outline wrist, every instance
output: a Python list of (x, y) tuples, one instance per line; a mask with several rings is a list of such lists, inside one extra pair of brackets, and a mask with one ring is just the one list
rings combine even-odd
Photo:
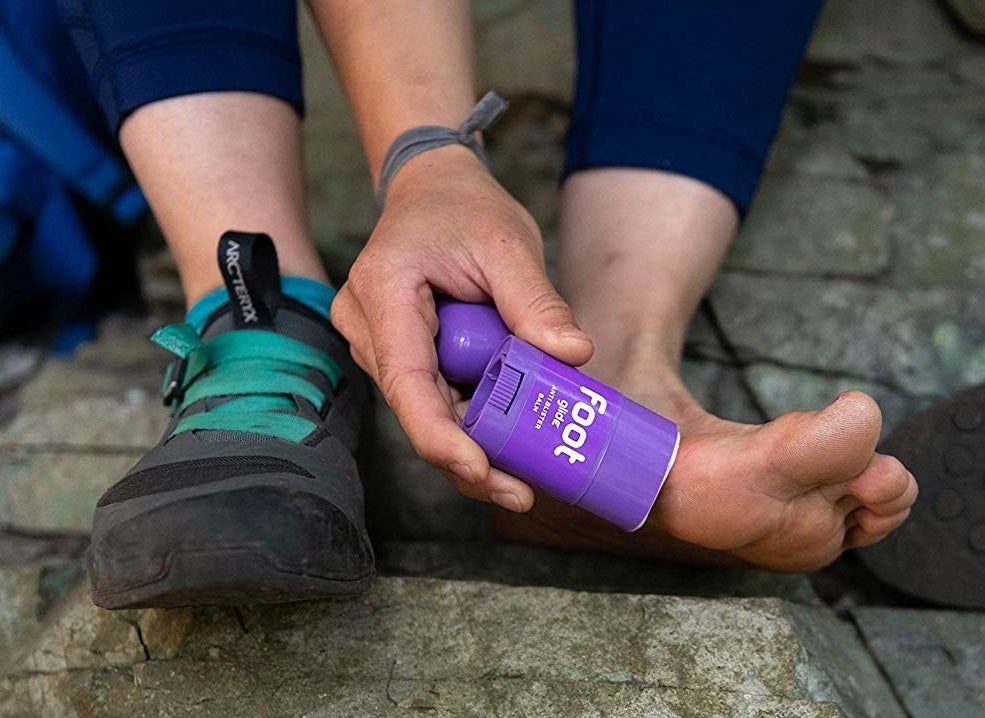
[(479, 174), (490, 177), (488, 169), (472, 150), (461, 144), (453, 144), (423, 152), (407, 161), (393, 177), (388, 190), (388, 197), (394, 199), (410, 192), (442, 182), (453, 181), (464, 176)]
[(460, 145), (465, 147), (484, 165), (488, 165), (488, 159), (476, 133), (491, 126), (508, 109), (508, 102), (491, 90), (482, 97), (456, 129), (441, 125), (427, 125), (410, 127), (393, 140), (383, 161), (377, 182), (377, 195), (380, 206), (384, 204), (392, 181), (404, 166), (414, 158), (450, 145)]

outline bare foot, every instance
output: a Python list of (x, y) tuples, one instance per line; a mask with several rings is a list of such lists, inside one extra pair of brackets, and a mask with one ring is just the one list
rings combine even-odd
[(810, 571), (833, 561), (844, 549), (874, 543), (904, 521), (917, 494), (916, 481), (896, 459), (874, 453), (882, 420), (875, 401), (858, 392), (848, 392), (822, 411), (789, 413), (761, 426), (727, 422), (705, 412), (685, 389), (678, 372), (687, 326), (724, 255), (739, 220), (734, 205), (722, 193), (697, 180), (671, 173), (606, 167), (574, 173), (565, 183), (562, 201), (561, 244), (558, 267), (560, 285), (581, 326), (594, 339), (596, 351), (585, 371), (679, 424), (683, 437), (678, 457), (646, 525), (630, 535), (584, 512), (541, 495), (529, 515), (495, 514), (494, 531), (502, 538), (563, 548), (591, 549), (665, 560), (710, 563), (745, 563), (782, 571)]
[(678, 421), (683, 435), (678, 457), (646, 525), (634, 534), (626, 534), (600, 521), (586, 520), (585, 513), (541, 495), (534, 510), (526, 517), (496, 516), (495, 528), (501, 537), (525, 542), (605, 550), (664, 559), (727, 563), (730, 557), (755, 566), (782, 571), (812, 571), (832, 562), (844, 549), (876, 543), (905, 520), (917, 494), (916, 480), (897, 459), (875, 453), (882, 417), (874, 400), (859, 392), (847, 392), (822, 411), (788, 413), (765, 425), (747, 425), (722, 420), (703, 411), (676, 378), (649, 385), (674, 388), (659, 394), (622, 389), (630, 397)]

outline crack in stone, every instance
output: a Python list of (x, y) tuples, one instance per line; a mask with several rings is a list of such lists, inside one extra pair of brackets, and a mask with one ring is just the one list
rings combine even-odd
[(891, 693), (901, 712), (909, 718), (920, 718), (909, 711), (903, 697), (891, 677), (888, 673), (879, 659), (877, 654), (872, 650), (865, 634), (861, 629), (858, 622), (857, 617), (854, 612), (849, 611), (844, 619), (854, 630), (861, 644), (865, 651), (869, 656), (876, 669), (888, 686)]
[(138, 640), (143, 651), (146, 661), (150, 661), (151, 657), (149, 649), (145, 641), (141, 627), (138, 622), (134, 622), (133, 626), (134, 626)]
[[(947, 2), (938, 2), (934, 4), (939, 8), (949, 24), (951, 31), (967, 42), (972, 43), (980, 47), (985, 45), (985, 35), (973, 31), (952, 5)], [(933, 66), (940, 63), (932, 63)]]
[(786, 370), (807, 372), (823, 378), (832, 379), (844, 379), (867, 383), (892, 392), (913, 400), (923, 400), (937, 398), (937, 395), (924, 395), (914, 394), (903, 388), (884, 379), (865, 376), (850, 372), (812, 367), (800, 365), (773, 358), (755, 356), (745, 361), (745, 365), (736, 368), (743, 369), (750, 368), (754, 365), (765, 365)]
[[(758, 277), (803, 280), (841, 281), (863, 286), (880, 287), (885, 287), (886, 280), (892, 276), (888, 261), (887, 266), (874, 273), (868, 274), (850, 274), (832, 271), (826, 272), (807, 272), (785, 271), (770, 269), (760, 269), (749, 267), (727, 267), (728, 274), (743, 275), (753, 277)], [(870, 184), (866, 182), (861, 184)]]
[(250, 631), (246, 623), (245, 618), (242, 613), (241, 609), (239, 607), (233, 606), (232, 611), (239, 626), (244, 635), (249, 635)]
[[(737, 350), (727, 335), (722, 324), (713, 307), (710, 300), (707, 296), (702, 300), (700, 310), (704, 313), (713, 333), (734, 368), (742, 370), (746, 368)], [(740, 370), (738, 380), (752, 407), (761, 420), (766, 423), (770, 418), (769, 414), (757, 395), (753, 390), (744, 373)]]
[[(574, 678), (538, 674), (487, 672), (478, 677), (473, 675), (413, 676), (397, 675), (396, 668), (398, 660), (393, 659), (384, 684), (387, 700), (399, 708), (399, 703), (391, 693), (392, 684), (397, 681), (431, 685), (429, 692), (440, 695), (434, 686), (441, 683), (466, 683), (502, 681), (516, 682), (527, 681), (563, 686), (590, 685), (621, 686), (645, 689), (672, 690), (691, 693), (739, 695), (745, 697), (765, 698), (795, 701), (820, 702), (808, 697), (779, 693), (761, 692), (710, 685), (689, 686), (657, 681), (653, 682), (639, 679), (617, 680), (598, 677)], [(7, 680), (16, 681), (42, 677), (50, 677), (66, 674), (94, 674), (122, 670), (130, 670), (144, 662), (129, 664), (118, 664), (95, 667), (79, 667), (67, 668), (56, 671), (25, 671), (7, 675)], [(336, 675), (321, 675), (319, 679), (345, 684), (365, 684), (366, 678), (343, 673)], [(156, 664), (181, 664), (185, 659), (178, 657), (166, 659), (149, 659)], [(151, 686), (140, 686), (140, 690), (158, 690)], [(280, 686), (291, 681), (281, 681)], [(914, 717), (907, 712), (909, 718)]]
[(961, 660), (960, 656), (958, 656), (951, 646), (941, 643), (935, 647), (940, 649), (951, 664), (956, 670), (960, 668)]
[(708, 297), (703, 300), (701, 309), (705, 314), (711, 327), (712, 331), (728, 358), (728, 363), (714, 362), (722, 366), (727, 366), (740, 370), (740, 382), (743, 388), (747, 392), (755, 410), (760, 413), (764, 421), (772, 418), (762, 405), (754, 391), (743, 375), (743, 370), (750, 368), (754, 365), (765, 365), (781, 369), (807, 372), (823, 378), (832, 379), (842, 379), (864, 382), (913, 400), (934, 399), (937, 395), (924, 395), (914, 394), (902, 387), (880, 378), (861, 375), (850, 371), (821, 368), (789, 362), (772, 357), (753, 354), (744, 358), (729, 338)]
[(394, 680), (394, 676), (397, 662), (397, 659), (393, 659), (385, 687), (385, 695), (389, 702), (395, 707), (399, 707), (399, 703), (394, 699), (390, 692), (391, 686)]

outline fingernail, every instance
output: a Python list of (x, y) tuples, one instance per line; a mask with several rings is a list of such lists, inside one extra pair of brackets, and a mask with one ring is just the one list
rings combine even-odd
[(493, 493), (490, 497), (491, 500), (502, 508), (515, 512), (520, 512), (522, 508), (520, 501), (515, 495), (508, 493)]
[(556, 333), (563, 338), (570, 339), (574, 339), (582, 341), (591, 342), (591, 339), (580, 329), (574, 325), (569, 324), (567, 325), (562, 325), (555, 328)]

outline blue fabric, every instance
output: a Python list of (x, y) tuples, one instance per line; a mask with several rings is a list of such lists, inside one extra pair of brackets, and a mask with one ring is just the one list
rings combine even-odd
[(217, 91), (250, 91), (278, 97), (303, 112), (300, 52), (298, 47), (296, 3), (291, 0), (78, 0), (56, 0), (87, 70), (91, 85), (114, 132), (131, 112), (143, 105), (175, 96)]
[[(305, 305), (326, 319), (329, 319), (331, 304), (337, 291), (332, 287), (316, 280), (298, 276), (283, 276), (281, 280), (281, 290), (283, 294)], [(229, 296), (224, 286), (206, 294), (191, 307), (186, 316), (186, 321), (194, 327), (197, 332), (201, 333), (209, 317), (217, 310), (228, 302)]]
[(822, 0), (747, 0), (729, 3), (718, 0), (657, 1), (653, 0), (576, 0), (578, 72), (564, 174), (595, 167), (626, 167), (658, 169), (690, 176), (713, 186), (730, 198), (742, 214), (747, 210), (759, 182), (767, 154)]
[(99, 136), (102, 128), (94, 99), (86, 94), (83, 71), (50, 1), (25, 3), (19, 0), (0, 0), (0, 111), (0, 132), (16, 141), (76, 191), (94, 204), (109, 209), (120, 222), (131, 224), (142, 216), (146, 208), (141, 194), (132, 180), (126, 167), (111, 150), (106, 138)]
[[(122, 160), (115, 154), (115, 141), (106, 128), (96, 100), (88, 93), (84, 70), (51, 0), (0, 0), (0, 267), (0, 336), (13, 329), (59, 328), (55, 350), (69, 350), (92, 333), (93, 319), (102, 305), (97, 297), (97, 275), (104, 267), (99, 243), (121, 233), (88, 204), (107, 210), (121, 223), (131, 225), (144, 213), (146, 205)], [(113, 249), (116, 254), (126, 256), (129, 252)], [(97, 226), (101, 237), (93, 236)]]
[[(744, 213), (754, 195), (783, 107), (822, 0), (690, 0), (683, 2), (644, 0), (577, 0), (578, 76), (564, 175), (591, 167), (621, 166), (659, 169), (691, 176), (720, 189)], [(114, 129), (137, 107), (159, 99), (204, 91), (247, 90), (278, 97), (303, 110), (295, 2), (287, 0), (58, 0), (68, 21), (98, 97)]]

